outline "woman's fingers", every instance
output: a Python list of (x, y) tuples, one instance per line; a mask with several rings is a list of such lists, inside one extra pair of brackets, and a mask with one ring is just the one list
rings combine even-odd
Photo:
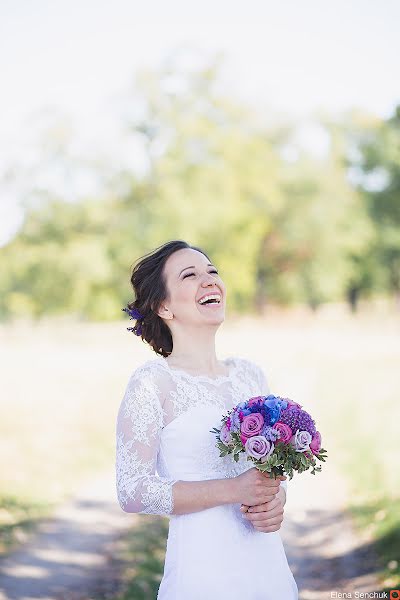
[(253, 525), (255, 529), (259, 530), (263, 529), (274, 528), (274, 530), (280, 529), (283, 519), (282, 515), (281, 517), (276, 517), (272, 519), (265, 519), (263, 520), (262, 518), (256, 521), (253, 521), (252, 524)]
[(258, 513), (250, 514), (246, 513), (245, 518), (255, 524), (259, 524), (264, 523), (262, 524), (269, 525), (284, 521), (283, 520), (283, 514), (280, 512), (273, 515), (269, 513)]
[(254, 523), (258, 524), (261, 522), (265, 523), (270, 526), (271, 520), (278, 519), (282, 522), (283, 518), (284, 509), (282, 504), (279, 498), (274, 499), (274, 500), (263, 505), (249, 507), (248, 511), (244, 514), (244, 518)]
[(261, 527), (255, 526), (254, 528), (258, 531), (264, 533), (274, 532), (279, 530), (280, 528), (280, 524), (276, 525), (275, 525), (268, 527)]
[(243, 517), (251, 522), (256, 530), (265, 533), (279, 530), (283, 521), (283, 515), (284, 511), (283, 504), (279, 495), (277, 495), (270, 500), (259, 505), (257, 505), (246, 507), (246, 512), (243, 511)]
[(269, 511), (276, 507), (281, 505), (280, 499), (275, 497), (270, 500), (266, 502), (259, 505), (250, 506), (247, 511), (250, 513), (264, 512)]
[(283, 475), (278, 475), (275, 479), (274, 477), (270, 477), (270, 474), (267, 472), (261, 472), (265, 477), (271, 481), (276, 483), (277, 481), (286, 480), (287, 478), (287, 476)]

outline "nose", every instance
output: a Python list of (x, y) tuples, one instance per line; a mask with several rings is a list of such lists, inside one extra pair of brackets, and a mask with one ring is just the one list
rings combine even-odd
[(203, 281), (202, 286), (209, 287), (214, 287), (215, 283), (211, 275), (207, 274), (209, 276)]

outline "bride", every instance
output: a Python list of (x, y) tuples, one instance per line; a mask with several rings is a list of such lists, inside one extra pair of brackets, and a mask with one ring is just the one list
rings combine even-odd
[(218, 360), (215, 349), (215, 335), (225, 316), (227, 292), (223, 280), (207, 255), (201, 249), (178, 240), (168, 242), (141, 258), (132, 271), (131, 279), (135, 300), (124, 309), (137, 322), (130, 329), (151, 346), (157, 356), (136, 368), (130, 376), (117, 416), (116, 429), (116, 487), (119, 504), (125, 512), (169, 516), (169, 528), (163, 576), (158, 591), (157, 600), (298, 600), (298, 588), (287, 561), (279, 530), (282, 522), (287, 486), (286, 477), (275, 480), (253, 468), (243, 453), (236, 464), (230, 455), (220, 459), (212, 427), (220, 427), (221, 417), (237, 403), (258, 395), (268, 395), (269, 391), (263, 370), (254, 362), (238, 355)]

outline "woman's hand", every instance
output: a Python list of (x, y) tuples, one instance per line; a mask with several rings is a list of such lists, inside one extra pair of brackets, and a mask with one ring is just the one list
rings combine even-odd
[(281, 526), (283, 520), (284, 506), (286, 499), (286, 492), (284, 488), (280, 487), (278, 492), (273, 499), (263, 504), (250, 506), (242, 505), (240, 509), (243, 515), (243, 517), (252, 522), (255, 529), (265, 533), (277, 531)]
[(253, 467), (233, 479), (235, 487), (235, 494), (239, 501), (247, 506), (252, 506), (265, 504), (274, 499), (279, 490), (280, 480), (287, 478), (284, 476), (280, 476), (276, 479), (270, 478), (269, 473), (264, 473)]

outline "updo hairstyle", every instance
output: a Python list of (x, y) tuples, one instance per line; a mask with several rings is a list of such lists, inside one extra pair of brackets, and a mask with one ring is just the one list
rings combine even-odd
[(134, 292), (135, 300), (127, 304), (127, 309), (139, 311), (143, 318), (136, 320), (136, 324), (130, 329), (150, 345), (156, 354), (166, 357), (172, 352), (173, 342), (170, 328), (166, 323), (157, 313), (162, 303), (169, 300), (164, 271), (164, 266), (168, 258), (175, 252), (181, 249), (193, 249), (200, 252), (211, 262), (206, 253), (200, 248), (193, 246), (182, 240), (173, 240), (166, 243), (138, 259), (133, 268), (130, 280)]

